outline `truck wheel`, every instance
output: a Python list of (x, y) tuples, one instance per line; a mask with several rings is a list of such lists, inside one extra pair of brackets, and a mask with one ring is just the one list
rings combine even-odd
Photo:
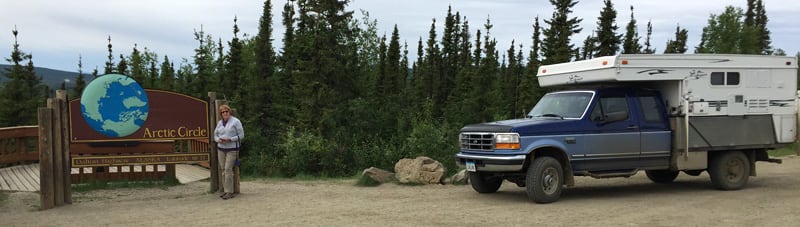
[(714, 156), (712, 159), (708, 169), (711, 181), (715, 188), (722, 190), (737, 190), (743, 188), (747, 183), (750, 173), (750, 162), (746, 155), (740, 151), (729, 151)]
[(475, 172), (468, 172), (469, 180), (473, 189), (479, 193), (494, 193), (498, 190), (502, 183), (502, 178), (490, 178), (482, 174)]
[(655, 183), (670, 183), (674, 181), (677, 177), (679, 173), (678, 171), (662, 170), (646, 170), (645, 172), (648, 178)]
[(541, 157), (535, 159), (528, 169), (526, 177), (526, 189), (528, 198), (534, 202), (539, 203), (549, 203), (557, 201), (560, 197), (563, 187), (564, 180), (563, 173), (563, 169), (559, 161), (551, 157)]

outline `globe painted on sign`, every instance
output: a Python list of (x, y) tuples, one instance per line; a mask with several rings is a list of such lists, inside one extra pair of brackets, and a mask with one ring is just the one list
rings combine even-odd
[(136, 81), (129, 77), (118, 74), (106, 74), (91, 81), (86, 87), (82, 94), (80, 102), (82, 114), (84, 119), (92, 129), (104, 135), (111, 137), (124, 137), (130, 135), (140, 129), (147, 118), (149, 109), (148, 98), (144, 90)]

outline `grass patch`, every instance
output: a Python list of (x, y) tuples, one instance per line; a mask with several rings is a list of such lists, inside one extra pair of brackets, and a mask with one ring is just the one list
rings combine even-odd
[(320, 180), (321, 178), (322, 177), (318, 177), (311, 175), (302, 173), (297, 175), (293, 177), (292, 178), (292, 179), (302, 181), (309, 181)]
[(166, 190), (170, 186), (180, 185), (179, 181), (175, 178), (169, 178), (162, 180), (152, 180), (130, 181), (127, 180), (115, 181), (93, 180), (86, 183), (74, 184), (73, 183), (72, 188), (73, 192), (83, 192), (102, 189), (134, 188), (160, 188)]
[(769, 150), (768, 153), (770, 156), (777, 157), (781, 157), (790, 155), (794, 155), (798, 154), (797, 149), (797, 143), (794, 143), (789, 146), (774, 150)]

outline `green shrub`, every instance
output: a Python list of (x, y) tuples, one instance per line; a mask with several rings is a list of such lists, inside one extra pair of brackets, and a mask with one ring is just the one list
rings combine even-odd
[(446, 126), (439, 126), (429, 123), (423, 123), (417, 125), (412, 131), (411, 135), (407, 138), (401, 153), (406, 158), (414, 158), (418, 156), (426, 156), (442, 163), (446, 170), (446, 175), (454, 174), (457, 169), (453, 156), (458, 152), (457, 143), (457, 133), (451, 130)]
[(281, 160), (283, 156), (283, 150), (276, 148), (276, 140), (268, 139), (258, 139), (261, 138), (272, 138), (272, 136), (266, 135), (259, 130), (246, 127), (246, 135), (242, 144), (242, 150), (240, 153), (240, 158), (241, 164), (240, 168), (242, 175), (249, 176), (281, 176), (283, 175), (282, 171)]
[(294, 176), (300, 174), (318, 174), (324, 176), (331, 176), (331, 174), (336, 172), (336, 168), (344, 164), (338, 163), (342, 157), (337, 157), (337, 152), (334, 146), (321, 136), (307, 132), (296, 132), (292, 127), (285, 135), (283, 141), (277, 146), (285, 152), (282, 164), (284, 173), (288, 176)]
[(770, 156), (779, 157), (798, 154), (797, 147), (797, 143), (794, 143), (789, 146), (774, 150), (767, 151)]

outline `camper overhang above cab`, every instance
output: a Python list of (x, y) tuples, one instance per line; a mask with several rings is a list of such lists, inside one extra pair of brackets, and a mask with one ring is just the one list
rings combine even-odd
[[(797, 58), (784, 56), (742, 55), (712, 54), (664, 54), (660, 55), (628, 54), (600, 57), (586, 60), (543, 66), (539, 68), (538, 77), (540, 87), (567, 85), (574, 85), (600, 83), (684, 80), (691, 77), (700, 77), (707, 76), (713, 71), (729, 71), (736, 70), (740, 71), (775, 70), (797, 70)], [(777, 71), (772, 74), (782, 74)]]

